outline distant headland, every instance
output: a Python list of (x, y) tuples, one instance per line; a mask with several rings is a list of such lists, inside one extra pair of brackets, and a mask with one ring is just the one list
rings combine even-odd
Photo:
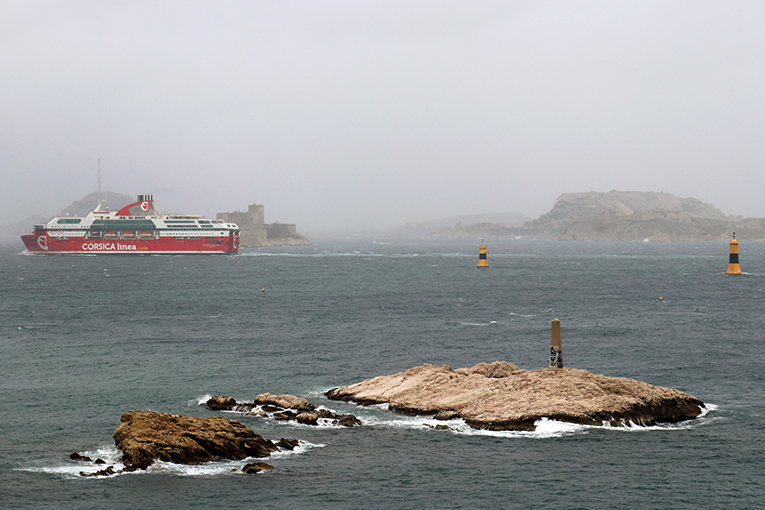
[[(738, 238), (753, 240), (765, 240), (765, 218), (746, 218), (727, 215), (714, 206), (694, 198), (683, 198), (664, 192), (613, 191), (607, 192), (561, 193), (551, 211), (536, 219), (517, 226), (488, 221), (471, 224), (461, 219), (450, 225), (437, 228), (419, 228), (419, 236), (435, 238), (540, 238), (560, 240), (636, 241), (712, 241), (727, 240), (735, 231)], [(424, 227), (428, 224), (408, 224), (388, 231), (389, 235), (396, 236), (415, 231), (414, 225)]]

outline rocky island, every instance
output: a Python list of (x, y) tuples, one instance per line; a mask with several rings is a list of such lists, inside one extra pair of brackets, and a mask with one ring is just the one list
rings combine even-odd
[[(538, 238), (560, 240), (637, 241), (719, 241), (728, 240), (734, 231), (739, 239), (756, 240), (765, 240), (765, 218), (746, 218), (727, 215), (713, 205), (691, 197), (685, 198), (662, 192), (611, 191), (607, 192), (596, 192), (564, 193), (559, 196), (551, 210), (537, 219), (528, 221), (521, 225), (499, 222), (485, 215), (478, 222), (461, 219), (446, 226), (437, 221), (416, 225), (424, 227), (417, 231), (405, 225), (391, 231), (391, 235), (401, 232), (416, 233), (424, 237), (441, 238)], [(426, 232), (424, 226), (430, 227)]]
[(597, 192), (565, 193), (560, 195), (551, 211), (517, 230), (522, 237), (541, 237), (562, 240), (653, 241), (699, 241), (728, 240), (734, 231), (743, 239), (765, 239), (765, 220), (756, 218), (745, 218), (726, 215), (713, 205), (691, 197), (683, 198), (669, 193), (621, 191), (613, 190), (607, 193)]
[(630, 424), (645, 425), (672, 423), (695, 418), (701, 414), (704, 402), (677, 390), (655, 386), (636, 380), (604, 376), (573, 368), (532, 370), (523, 370), (510, 363), (497, 361), (489, 364), (480, 363), (470, 368), (453, 369), (447, 365), (436, 366), (427, 364), (393, 375), (377, 377), (328, 391), (325, 395), (331, 399), (349, 401), (364, 405), (388, 403), (390, 410), (412, 415), (430, 415), (439, 420), (462, 419), (472, 428), (498, 430), (534, 430), (536, 422), (542, 418), (579, 424), (621, 426)]

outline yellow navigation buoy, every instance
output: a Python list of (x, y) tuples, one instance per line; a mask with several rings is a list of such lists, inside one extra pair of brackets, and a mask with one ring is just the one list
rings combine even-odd
[(262, 292), (265, 292), (265, 288), (264, 289), (263, 287)]
[(563, 368), (562, 355), (562, 344), (560, 324), (560, 320), (556, 318), (552, 320), (551, 331), (551, 341), (549, 367), (552, 368)]
[(735, 239), (735, 231), (733, 237), (730, 241), (730, 247), (729, 262), (727, 270), (727, 274), (731, 274), (736, 275), (742, 274), (739, 263), (739, 241)]
[(483, 242), (483, 238), (479, 247), (479, 262), (476, 268), (488, 268), (487, 255), (487, 246)]

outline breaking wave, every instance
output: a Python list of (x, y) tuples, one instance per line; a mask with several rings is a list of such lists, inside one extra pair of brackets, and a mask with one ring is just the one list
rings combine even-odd
[[(282, 450), (272, 453), (270, 457), (264, 458), (248, 458), (241, 460), (223, 460), (194, 465), (188, 465), (157, 461), (145, 470), (139, 470), (128, 472), (122, 472), (124, 465), (121, 461), (121, 452), (114, 446), (106, 446), (93, 450), (80, 452), (80, 454), (94, 459), (104, 460), (103, 464), (70, 460), (64, 460), (59, 464), (48, 466), (22, 467), (16, 470), (50, 474), (65, 478), (95, 480), (117, 476), (144, 475), (149, 474), (166, 474), (178, 476), (186, 476), (207, 477), (225, 475), (243, 475), (242, 469), (247, 463), (259, 462), (274, 463), (278, 469), (278, 461), (292, 456), (303, 454), (312, 449), (325, 447), (327, 444), (306, 442), (301, 440), (299, 445), (292, 450)], [(111, 465), (114, 471), (113, 475), (94, 476), (93, 474), (104, 469)]]

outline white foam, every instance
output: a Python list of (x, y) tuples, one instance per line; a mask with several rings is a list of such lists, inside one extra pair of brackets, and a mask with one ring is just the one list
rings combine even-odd
[(327, 444), (307, 442), (299, 439), (299, 444), (292, 450), (282, 450), (272, 453), (270, 457), (264, 458), (248, 458), (241, 460), (224, 460), (205, 463), (197, 465), (186, 465), (160, 461), (156, 461), (145, 470), (123, 472), (124, 465), (121, 461), (121, 452), (114, 446), (105, 446), (92, 451), (82, 451), (77, 453), (95, 460), (100, 459), (104, 460), (105, 464), (95, 464), (94, 462), (66, 460), (62, 464), (50, 466), (41, 466), (18, 468), (19, 471), (25, 471), (51, 474), (67, 478), (83, 478), (81, 473), (89, 475), (105, 469), (109, 466), (113, 466), (114, 474), (99, 476), (87, 476), (88, 479), (99, 479), (123, 475), (136, 475), (152, 473), (165, 473), (178, 476), (200, 476), (204, 477), (217, 476), (236, 472), (241, 473), (244, 465), (255, 462), (264, 462), (268, 463), (269, 459), (279, 459), (296, 455), (301, 455), (314, 448), (324, 448)]
[(206, 394), (202, 396), (188, 402), (188, 404), (193, 405), (206, 405), (206, 402), (214, 396), (210, 394)]
[[(461, 419), (451, 420), (436, 420), (431, 417), (414, 417), (404, 416), (390, 419), (380, 418), (372, 418), (362, 419), (363, 425), (398, 428), (421, 429), (430, 429), (440, 433), (451, 433), (463, 435), (514, 438), (540, 438), (559, 437), (584, 432), (586, 426), (544, 419), (535, 422), (536, 430), (532, 431), (495, 430), (472, 428)], [(438, 426), (447, 426), (448, 429), (437, 430)]]
[(492, 320), (492, 321), (485, 323), (479, 323), (463, 322), (459, 322), (459, 324), (467, 326), (476, 326), (480, 327), (492, 325), (497, 324), (497, 321)]
[(387, 404), (368, 406), (360, 409), (361, 413), (357, 416), (361, 421), (363, 426), (420, 429), (426, 428), (435, 429), (439, 425), (447, 425), (449, 429), (437, 431), (468, 435), (495, 437), (518, 438), (532, 438), (536, 439), (560, 437), (579, 434), (586, 434), (592, 430), (598, 429), (628, 432), (638, 432), (688, 430), (709, 423), (715, 419), (707, 416), (709, 412), (716, 410), (717, 406), (713, 404), (706, 404), (706, 409), (702, 409), (702, 413), (695, 419), (669, 424), (663, 424), (646, 426), (629, 422), (623, 426), (612, 426), (608, 423), (601, 425), (584, 425), (547, 419), (543, 418), (535, 422), (535, 431), (527, 431), (475, 429), (466, 424), (462, 419), (450, 420), (436, 420), (431, 417), (399, 415), (387, 411)]
[[(287, 457), (295, 455), (300, 455), (305, 453), (313, 449), (318, 448), (323, 448), (328, 445), (324, 443), (313, 443), (301, 440), (299, 440), (299, 444), (292, 450), (286, 449), (280, 450), (271, 454), (271, 458), (278, 458)], [(277, 441), (273, 441), (276, 443)]]
[[(105, 464), (96, 464), (92, 462), (75, 461), (71, 460), (59, 465), (34, 467), (18, 468), (22, 471), (39, 472), (57, 475), (65, 477), (82, 478), (80, 473), (91, 474), (105, 469), (109, 466), (112, 466), (115, 472), (122, 470), (124, 466), (121, 461), (121, 453), (114, 445), (101, 447), (94, 450), (77, 452), (81, 455), (90, 458), (94, 461), (101, 458)], [(106, 476), (99, 476), (93, 478), (103, 478)]]

